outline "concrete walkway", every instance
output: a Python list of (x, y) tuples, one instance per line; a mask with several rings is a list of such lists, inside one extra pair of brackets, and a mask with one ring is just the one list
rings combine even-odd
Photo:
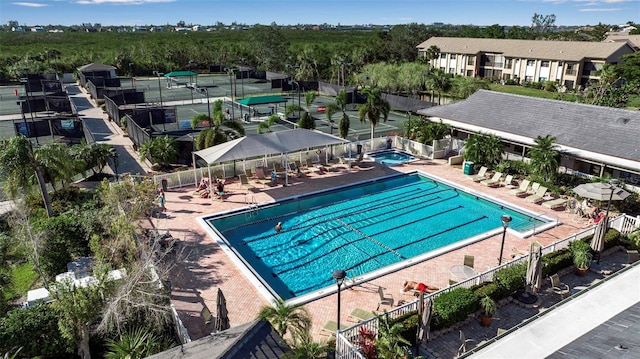
[[(118, 163), (117, 170), (118, 174), (128, 173), (134, 175), (145, 175), (151, 172), (151, 164), (146, 160), (141, 160), (138, 154), (133, 148), (133, 144), (131, 140), (121, 128), (114, 122), (108, 120), (108, 116), (99, 108), (86, 92), (78, 85), (66, 85), (67, 92), (69, 93), (70, 100), (74, 103), (78, 111), (79, 116), (83, 119), (87, 129), (92, 133), (97, 143), (112, 145), (116, 150), (118, 154)], [(105, 168), (104, 172), (114, 174), (117, 169), (113, 166), (113, 162), (109, 161), (109, 168)]]

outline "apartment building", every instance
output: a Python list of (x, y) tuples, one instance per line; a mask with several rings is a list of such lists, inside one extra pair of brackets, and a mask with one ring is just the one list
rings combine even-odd
[(605, 63), (616, 64), (621, 62), (621, 56), (636, 51), (630, 43), (624, 42), (617, 43), (557, 41), (524, 40), (474, 38), (433, 37), (417, 46), (419, 56), (425, 57), (432, 46), (439, 48), (437, 59), (431, 60), (431, 65), (448, 73), (469, 77), (487, 78), (496, 81), (515, 79), (521, 82), (555, 81), (569, 89), (579, 86), (585, 87), (591, 82), (599, 79), (596, 73)]

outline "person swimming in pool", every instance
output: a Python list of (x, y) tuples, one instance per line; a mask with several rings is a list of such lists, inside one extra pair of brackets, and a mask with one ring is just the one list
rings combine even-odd
[(276, 232), (279, 233), (281, 232), (282, 228), (282, 222), (278, 222), (276, 226), (275, 227)]

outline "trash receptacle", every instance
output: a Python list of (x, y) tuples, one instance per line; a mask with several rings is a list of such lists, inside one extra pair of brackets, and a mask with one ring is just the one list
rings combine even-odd
[(167, 192), (168, 188), (168, 182), (166, 178), (162, 178), (161, 181), (161, 185), (164, 192)]
[(463, 173), (466, 175), (473, 175), (474, 173), (474, 169), (473, 167), (474, 163), (469, 161), (465, 161), (464, 164), (463, 169)]

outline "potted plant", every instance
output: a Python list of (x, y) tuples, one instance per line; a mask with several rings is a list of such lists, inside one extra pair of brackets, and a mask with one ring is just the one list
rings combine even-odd
[(491, 324), (493, 316), (497, 310), (497, 304), (490, 296), (485, 296), (480, 299), (481, 317), (481, 324), (484, 326), (488, 326)]
[(570, 250), (572, 254), (573, 258), (573, 262), (576, 269), (576, 274), (579, 276), (584, 276), (589, 267), (589, 264), (592, 258), (590, 251), (590, 246), (586, 242), (579, 240), (570, 243)]

